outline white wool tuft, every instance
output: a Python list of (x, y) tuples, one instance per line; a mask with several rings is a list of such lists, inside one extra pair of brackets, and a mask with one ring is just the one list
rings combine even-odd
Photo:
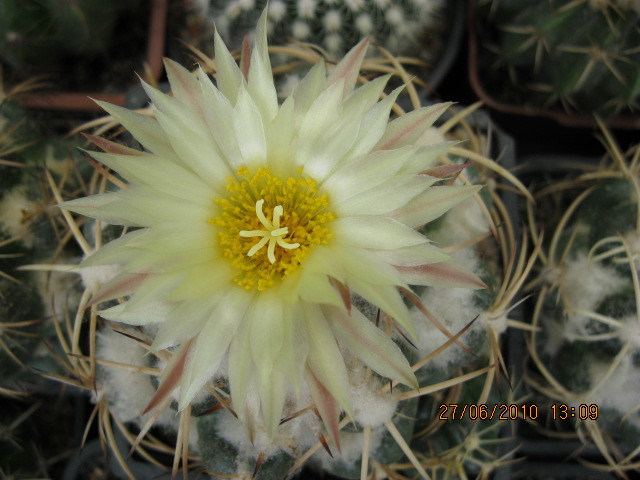
[(575, 312), (580, 310), (588, 312), (593, 312), (604, 298), (614, 293), (626, 284), (625, 279), (618, 276), (614, 270), (603, 266), (599, 263), (591, 261), (585, 253), (574, 259), (566, 262), (564, 270), (559, 278), (558, 285), (560, 293), (565, 303), (565, 307), (568, 318), (564, 337), (571, 341), (576, 337), (589, 334), (586, 327), (589, 322), (589, 317)]
[(33, 219), (42, 208), (39, 204), (29, 199), (23, 187), (17, 186), (5, 194), (0, 201), (0, 229), (5, 231), (12, 237), (17, 237), (21, 238), (24, 244), (29, 248), (33, 245), (33, 236), (30, 230), (30, 226)]
[(317, 0), (298, 0), (297, 7), (298, 15), (303, 18), (313, 18), (317, 4)]
[(331, 9), (325, 14), (323, 18), (323, 24), (326, 30), (330, 32), (334, 32), (340, 29), (342, 24), (342, 18), (340, 14), (341, 13), (336, 10)]
[(364, 0), (345, 0), (345, 3), (350, 10), (354, 12), (356, 12), (360, 10), (364, 7)]
[[(288, 421), (279, 426), (273, 438), (269, 438), (263, 424), (256, 423), (254, 442), (251, 444), (240, 420), (225, 412), (220, 414), (216, 426), (216, 433), (222, 438), (234, 446), (239, 452), (238, 464), (239, 469), (245, 462), (255, 466), (255, 459), (263, 452), (265, 460), (283, 451), (293, 455), (299, 448), (301, 440), (306, 438), (305, 444), (313, 444), (316, 440), (307, 439), (307, 432), (311, 432), (310, 423), (318, 421), (309, 413), (303, 414)], [(296, 402), (290, 394), (287, 398), (281, 418), (288, 417), (313, 403), (306, 393), (302, 393), (302, 402)], [(256, 414), (256, 419), (260, 422), (261, 416)]]
[(628, 342), (636, 352), (640, 352), (640, 319), (634, 315), (620, 320), (621, 325), (618, 334), (621, 342), (623, 343)]
[(84, 286), (91, 290), (97, 288), (101, 285), (106, 283), (114, 278), (121, 270), (121, 266), (117, 265), (98, 265), (94, 266), (80, 268), (80, 274)]
[(357, 29), (361, 34), (366, 35), (372, 32), (373, 28), (373, 23), (370, 15), (366, 13), (362, 13), (357, 17), (355, 21), (355, 25)]
[[(448, 329), (452, 334), (456, 333), (482, 312), (474, 302), (474, 290), (459, 288), (428, 288), (421, 297), (421, 300), (427, 307)], [(412, 309), (412, 315), (417, 334), (417, 345), (421, 359), (426, 356), (448, 341), (448, 337), (438, 329), (417, 309)], [(428, 364), (436, 368), (442, 368), (457, 362), (465, 353), (460, 347), (452, 345)], [(481, 322), (475, 322), (461, 339), (463, 343), (473, 331), (484, 328)]]
[(311, 33), (309, 25), (303, 21), (297, 20), (293, 22), (292, 31), (295, 38), (302, 40), (306, 39)]
[(274, 21), (279, 22), (285, 16), (287, 12), (287, 8), (286, 3), (281, 0), (274, 0), (269, 3), (269, 15)]
[(389, 23), (397, 27), (401, 26), (404, 21), (404, 16), (402, 11), (399, 7), (395, 6), (390, 6), (385, 13), (386, 18)]
[(247, 11), (254, 9), (255, 5), (255, 0), (238, 0), (238, 4), (239, 4), (242, 10)]
[(487, 327), (491, 327), (498, 336), (505, 332), (508, 327), (508, 323), (507, 323), (509, 319), (506, 311), (501, 309), (494, 312), (485, 311), (480, 314), (477, 322)]
[[(123, 422), (135, 421), (139, 424), (147, 419), (150, 413), (141, 419), (140, 415), (156, 391), (149, 375), (128, 370), (113, 366), (101, 366), (105, 376), (101, 378), (100, 387), (109, 400), (113, 412)], [(133, 340), (110, 329), (106, 329), (98, 334), (97, 357), (104, 360), (137, 366), (146, 366), (145, 357), (148, 353)], [(158, 424), (175, 425), (174, 412), (167, 408), (159, 417)]]
[(362, 425), (368, 425), (374, 428), (382, 425), (387, 421), (393, 418), (399, 402), (389, 393), (382, 395), (378, 393), (383, 384), (373, 378), (364, 366), (360, 362), (359, 367), (350, 370), (350, 391), (353, 408), (354, 420)]
[[(632, 411), (624, 420), (632, 424), (637, 428), (640, 428), (640, 413), (637, 409), (640, 397), (640, 368), (634, 365), (632, 355), (626, 355), (614, 371), (600, 387), (590, 396), (577, 399), (573, 402), (576, 409), (581, 404), (597, 404), (599, 408), (608, 408), (616, 410), (623, 416)], [(594, 386), (604, 378), (610, 367), (610, 363), (594, 363), (588, 367), (588, 372), (591, 379), (591, 385)]]

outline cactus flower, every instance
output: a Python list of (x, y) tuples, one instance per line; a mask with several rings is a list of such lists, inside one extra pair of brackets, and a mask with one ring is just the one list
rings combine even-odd
[(193, 74), (172, 61), (166, 61), (172, 96), (142, 83), (154, 106), (153, 118), (101, 102), (102, 107), (132, 133), (144, 148), (143, 152), (96, 137), (90, 137), (104, 152), (87, 152), (128, 181), (128, 188), (62, 203), (62, 208), (118, 225), (137, 227), (84, 260), (84, 265), (120, 265), (119, 273), (96, 294), (94, 303), (119, 298), (125, 301), (100, 311), (104, 318), (133, 325), (159, 324), (152, 349), (174, 348), (150, 408), (174, 391), (179, 391), (179, 409), (184, 409), (211, 378), (222, 375), (227, 379), (234, 409), (249, 431), (260, 424), (270, 436), (276, 431), (287, 396), (310, 392), (325, 424), (335, 433), (339, 410), (352, 411), (344, 350), (382, 376), (416, 387), (416, 377), (398, 346), (350, 303), (353, 292), (380, 309), (409, 338), (415, 330), (401, 294), (411, 295), (410, 285), (448, 285), (481, 288), (484, 284), (452, 263), (449, 258), (416, 230), (476, 191), (476, 187), (436, 185), (443, 168), (433, 166), (437, 157), (446, 151), (448, 144), (427, 144), (425, 133), (448, 104), (423, 108), (389, 122), (389, 114), (401, 87), (379, 102), (388, 75), (354, 88), (369, 41), (360, 42), (328, 73), (323, 61), (313, 67), (290, 97), (278, 104), (266, 42), (266, 13), (262, 13), (253, 50), (246, 47), (239, 67), (218, 35), (215, 39), (217, 72), (215, 85), (200, 68)]

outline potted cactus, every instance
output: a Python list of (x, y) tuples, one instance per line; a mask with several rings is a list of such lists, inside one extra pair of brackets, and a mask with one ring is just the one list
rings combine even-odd
[[(327, 67), (314, 49), (304, 46), (288, 50), (294, 64), (305, 60), (313, 66), (293, 94), (280, 105), (276, 99), (266, 41), (267, 22), (263, 12), (253, 50), (244, 48), (239, 67), (218, 36), (215, 61), (202, 57), (202, 67), (192, 73), (170, 60), (165, 61), (173, 96), (144, 85), (155, 107), (138, 113), (103, 103), (110, 116), (101, 131), (117, 123), (125, 126), (148, 151), (93, 135), (86, 137), (104, 153), (89, 149), (93, 171), (81, 194), (47, 176), (57, 202), (64, 200), (64, 219), (86, 258), (80, 265), (65, 266), (82, 277), (83, 290), (72, 321), (59, 337), (70, 355), (61, 358), (69, 382), (95, 395), (93, 416), (127, 478), (135, 478), (135, 470), (118, 441), (118, 435), (135, 455), (158, 465), (163, 453), (171, 453), (170, 470), (202, 469), (215, 476), (282, 478), (307, 466), (344, 478), (377, 478), (382, 471), (441, 478), (451, 471), (489, 472), (509, 462), (509, 452), (493, 445), (501, 423), (478, 430), (473, 423), (500, 402), (493, 384), (506, 373), (499, 344), (507, 327), (522, 327), (509, 313), (531, 264), (524, 246), (518, 254), (517, 236), (495, 184), (502, 178), (529, 194), (507, 170), (486, 157), (493, 140), (486, 119), (476, 125), (484, 132), (477, 136), (467, 118), (477, 105), (461, 110), (446, 104), (423, 106), (412, 81), (384, 95), (386, 83), (409, 75), (395, 59), (365, 60), (366, 39), (335, 66)], [(157, 238), (145, 215), (172, 217)], [(164, 197), (162, 208), (142, 197), (120, 209), (118, 204), (138, 194)], [(408, 91), (409, 107), (395, 103), (403, 88)], [(456, 414), (449, 405), (464, 403), (476, 406)], [(394, 73), (370, 81), (365, 70)], [(211, 154), (219, 157), (223, 171), (210, 167)], [(227, 159), (244, 159), (226, 175)], [(180, 272), (189, 274), (175, 282), (159, 281)], [(477, 442), (455, 443), (467, 431)], [(452, 115), (434, 127), (438, 118), (449, 108)], [(216, 67), (216, 87), (206, 74)], [(202, 212), (204, 220), (188, 223)]]
[(541, 210), (531, 221), (533, 237), (540, 237), (542, 229), (551, 232), (540, 257), (543, 265), (535, 284), (536, 298), (532, 319), (534, 328), (528, 343), (532, 361), (525, 378), (546, 411), (545, 431), (554, 436), (560, 431), (577, 443), (573, 448), (578, 449), (581, 443), (602, 455), (581, 462), (591, 468), (621, 474), (637, 470), (637, 447), (640, 437), (638, 362), (640, 326), (638, 322), (638, 273), (637, 269), (638, 203), (637, 197), (638, 179), (637, 162), (639, 147), (636, 143), (627, 150), (621, 149), (605, 126), (599, 122), (608, 154), (599, 162), (572, 163), (573, 168), (579, 168), (577, 177), (543, 187), (536, 196)]
[(556, 0), (540, 2), (502, 2), (490, 0), (478, 0), (471, 2), (469, 71), (471, 83), (477, 95), (493, 108), (508, 113), (549, 117), (568, 125), (594, 126), (592, 114), (596, 113), (613, 125), (624, 128), (638, 128), (639, 122), (636, 112), (640, 95), (640, 53), (637, 48), (640, 39), (638, 3), (624, 0), (607, 2)]
[[(167, 0), (153, 0), (147, 5), (138, 1), (120, 0), (106, 3), (92, 0), (7, 0), (0, 7), (0, 59), (7, 67), (7, 77), (16, 83), (35, 76), (59, 91), (45, 91), (23, 96), (20, 101), (29, 108), (72, 110), (98, 110), (94, 103), (89, 97), (107, 100), (124, 106), (125, 95), (122, 91), (128, 86), (130, 70), (136, 67), (141, 75), (149, 73), (151, 78), (157, 81), (162, 71), (161, 59), (164, 52), (164, 42)], [(131, 39), (136, 46), (132, 48), (119, 42), (123, 36), (122, 28), (123, 18), (134, 24), (139, 16), (146, 16), (148, 23), (146, 49), (138, 49), (136, 45), (145, 45), (145, 39)], [(139, 57), (127, 68), (127, 81), (118, 80), (113, 63), (117, 60), (125, 63), (139, 50)], [(140, 29), (128, 28), (128, 34), (132, 35)], [(146, 66), (142, 65), (143, 58)]]

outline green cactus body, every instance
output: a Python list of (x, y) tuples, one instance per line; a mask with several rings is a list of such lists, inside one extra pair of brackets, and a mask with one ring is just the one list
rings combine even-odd
[[(638, 204), (634, 186), (628, 179), (606, 178), (596, 182), (593, 190), (579, 205), (568, 224), (558, 237), (556, 256), (563, 259), (548, 272), (555, 272), (548, 276), (550, 291), (542, 300), (539, 322), (541, 330), (536, 343), (539, 358), (564, 389), (559, 395), (563, 402), (576, 409), (574, 419), (579, 429), (601, 429), (615, 441), (622, 452), (632, 452), (640, 440), (640, 418), (636, 408), (640, 375), (640, 325), (637, 314), (639, 301), (633, 278), (637, 265), (633, 259), (637, 251), (637, 213)], [(597, 405), (597, 413), (590, 416), (580, 411), (581, 405)]]
[(53, 66), (69, 56), (82, 56), (87, 57), (105, 52), (112, 37), (114, 28), (123, 11), (135, 9), (140, 0), (114, 0), (107, 2), (88, 0), (5, 0), (0, 5), (0, 44), (1, 58), (15, 69), (30, 70), (36, 65), (43, 66)]
[[(481, 29), (486, 49), (481, 60), (491, 68), (484, 72), (488, 84), (501, 100), (541, 107), (556, 107), (560, 105), (571, 112), (595, 112), (607, 116), (636, 109), (640, 90), (638, 83), (640, 59), (640, 33), (639, 12), (626, 4), (598, 8), (588, 1), (574, 2), (562, 0), (551, 0), (540, 2), (527, 2), (525, 7), (513, 2), (487, 1), (480, 4)], [(504, 88), (505, 76), (510, 80), (509, 89)]]
[[(433, 61), (444, 44), (436, 38), (447, 31), (447, 16), (443, 14), (447, 3), (440, 0), (403, 0), (390, 2), (370, 0), (350, 0), (346, 1), (324, 0), (277, 0), (269, 2), (269, 36), (279, 43), (288, 38), (314, 43), (322, 47), (334, 58), (338, 58), (365, 36), (370, 35), (374, 40), (397, 54), (411, 54), (423, 56), (428, 61)], [(264, 4), (253, 0), (233, 1), (214, 0), (210, 4), (211, 16), (219, 33), (234, 45), (239, 46), (243, 35), (252, 30)], [(428, 31), (433, 52), (429, 48), (419, 49), (419, 43)]]

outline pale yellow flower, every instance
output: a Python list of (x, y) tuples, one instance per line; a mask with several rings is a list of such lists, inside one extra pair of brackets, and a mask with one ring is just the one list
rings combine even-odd
[(266, 43), (266, 16), (262, 15), (250, 61), (240, 69), (219, 37), (215, 38), (217, 73), (216, 86), (200, 68), (194, 75), (174, 62), (166, 61), (173, 97), (143, 84), (155, 108), (155, 119), (101, 103), (146, 149), (139, 151), (93, 137), (106, 153), (88, 152), (128, 181), (131, 188), (63, 203), (63, 208), (115, 224), (141, 227), (106, 245), (83, 263), (121, 265), (120, 274), (97, 294), (97, 302), (126, 296), (126, 302), (100, 312), (104, 318), (134, 325), (161, 324), (152, 348), (178, 347), (165, 370), (160, 397), (179, 387), (179, 409), (184, 409), (224, 363), (235, 412), (248, 426), (262, 420), (270, 436), (279, 424), (285, 397), (309, 389), (326, 424), (335, 426), (338, 409), (351, 410), (348, 378), (341, 347), (381, 375), (415, 387), (417, 383), (407, 360), (395, 343), (351, 304), (351, 291), (383, 310), (410, 337), (415, 331), (399, 289), (409, 290), (409, 285), (444, 285), (482, 287), (481, 281), (454, 266), (445, 255), (414, 228), (431, 221), (478, 189), (474, 187), (435, 186), (439, 179), (427, 173), (449, 144), (426, 145), (427, 130), (448, 105), (426, 107), (389, 122), (389, 114), (401, 88), (379, 101), (389, 76), (382, 77), (356, 89), (356, 81), (368, 42), (362, 40), (328, 75), (324, 62), (314, 66), (292, 95), (278, 105)]

